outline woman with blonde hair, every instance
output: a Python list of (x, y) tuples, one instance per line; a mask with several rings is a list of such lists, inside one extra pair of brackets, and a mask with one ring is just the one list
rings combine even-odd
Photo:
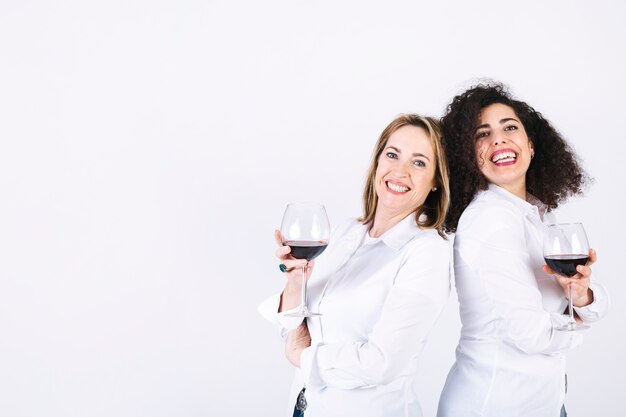
[(308, 303), (322, 315), (305, 319), (284, 316), (300, 304), (300, 269), (307, 261), (292, 258), (289, 246), (283, 246), (281, 233), (276, 230), (277, 254), (287, 279), (283, 292), (269, 299), (260, 306), (261, 314), (281, 327), (286, 339), (285, 356), (297, 369), (291, 404), (294, 416), (319, 417), (347, 416), (382, 417), (421, 416), (416, 387), (418, 359), (427, 337), (448, 299), (450, 249), (442, 231), (449, 200), (448, 174), (438, 121), (431, 118), (407, 113), (398, 117), (385, 128), (376, 144), (363, 195), (364, 213), (362, 217), (345, 222), (334, 231), (327, 249), (308, 270)]

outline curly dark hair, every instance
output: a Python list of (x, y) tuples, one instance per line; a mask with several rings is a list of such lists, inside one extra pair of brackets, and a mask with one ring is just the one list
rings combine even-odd
[(511, 107), (523, 125), (528, 136), (533, 143), (535, 153), (526, 175), (526, 190), (547, 205), (550, 211), (572, 195), (581, 194), (583, 186), (589, 179), (580, 164), (574, 152), (558, 132), (544, 117), (525, 102), (514, 99), (503, 84), (495, 82), (477, 84), (461, 94), (456, 96), (449, 105), (442, 120), (443, 142), (449, 165), (451, 203), (443, 229), (448, 233), (455, 232), (461, 215), (479, 190), (487, 189), (488, 181), (481, 173), (477, 162), (474, 137), (479, 120), (481, 110), (491, 104), (500, 103)]

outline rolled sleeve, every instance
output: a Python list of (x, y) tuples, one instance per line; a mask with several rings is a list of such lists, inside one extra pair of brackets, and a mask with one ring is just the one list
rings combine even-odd
[(574, 307), (574, 309), (580, 318), (587, 323), (591, 323), (602, 319), (608, 312), (610, 305), (610, 301), (608, 293), (604, 287), (600, 283), (592, 282), (589, 286), (593, 293), (593, 301), (589, 305), (582, 307)]
[(280, 306), (281, 294), (279, 293), (269, 297), (258, 306), (258, 311), (261, 316), (275, 325), (280, 329), (281, 336), (284, 340), (288, 332), (296, 328), (302, 323), (303, 319), (302, 317), (295, 317), (287, 316), (286, 314), (297, 311), (297, 307), (293, 309), (282, 312), (278, 312), (279, 306)]

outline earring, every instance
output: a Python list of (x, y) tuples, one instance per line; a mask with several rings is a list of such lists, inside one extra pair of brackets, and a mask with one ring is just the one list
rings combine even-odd
[(531, 160), (534, 158), (535, 154), (534, 152), (532, 153), (531, 154)]
[(437, 187), (433, 187), (432, 189), (433, 193), (435, 191), (437, 191)]

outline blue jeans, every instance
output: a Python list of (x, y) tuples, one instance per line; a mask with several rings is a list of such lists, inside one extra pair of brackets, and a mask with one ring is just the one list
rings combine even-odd
[(293, 417), (304, 417), (304, 411), (306, 408), (306, 398), (304, 397), (305, 389), (304, 387), (300, 392), (296, 400), (296, 403), (294, 407)]

